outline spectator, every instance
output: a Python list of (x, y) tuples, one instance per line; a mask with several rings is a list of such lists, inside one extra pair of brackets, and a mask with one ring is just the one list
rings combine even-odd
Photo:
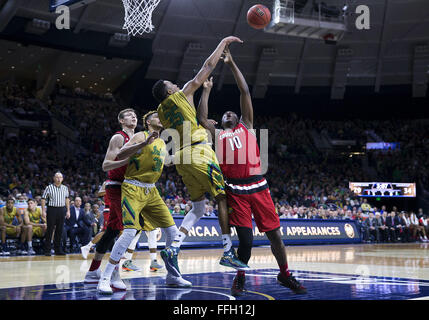
[(369, 212), (369, 217), (364, 221), (363, 226), (365, 234), (364, 238), (367, 243), (371, 243), (371, 236), (374, 236), (375, 239), (378, 244), (380, 240), (378, 225), (378, 221), (374, 218), (374, 214), (373, 212)]
[[(377, 212), (376, 211), (375, 218), (377, 221), (377, 226), (379, 233), (379, 238), (381, 242), (387, 242), (389, 237), (388, 236), (388, 228), (386, 224), (386, 219), (379, 213), (381, 212)], [(384, 211), (383, 215), (387, 214), (386, 213), (386, 211)]]
[(187, 204), (186, 203), (184, 215), (186, 215), (191, 209), (192, 208), (191, 205)]
[[(80, 252), (80, 244), (86, 244), (89, 237), (89, 230), (85, 224), (85, 211), (81, 208), (82, 200), (80, 197), (76, 197), (74, 201), (74, 205), (70, 209), (70, 217), (65, 219), (63, 240), (64, 246), (66, 242), (66, 236), (68, 236), (70, 240), (70, 252), (75, 253)], [(79, 243), (75, 242), (77, 237), (79, 238)]]
[(399, 222), (399, 217), (397, 217), (395, 211), (392, 210), (389, 216), (387, 217), (386, 222), (387, 228), (388, 226), (390, 242), (397, 242), (399, 235), (400, 229), (402, 229), (402, 226), (400, 220)]
[(209, 205), (206, 205), (205, 212), (204, 216), (209, 217), (216, 217), (215, 212), (214, 214), (213, 206)]
[(427, 240), (426, 232), (425, 231), (424, 226), (420, 225), (420, 224), (419, 220), (414, 212), (411, 212), (410, 217), (410, 224), (412, 232), (412, 238), (416, 240), (417, 240), (417, 234), (418, 236), (420, 241), (422, 242), (426, 242)]
[(25, 229), (27, 234), (27, 238), (28, 254), (31, 255), (37, 254), (36, 253), (33, 248), (32, 241), (34, 235), (38, 238), (43, 239), (45, 235), (47, 229), (46, 218), (42, 213), (41, 209), (37, 205), (36, 201), (33, 199), (28, 199), (28, 207), (24, 214), (24, 221)]
[(184, 215), (184, 211), (183, 213), (180, 207), (181, 206), (177, 204), (176, 206), (175, 204), (172, 214), (175, 215)]
[(361, 203), (361, 208), (364, 213), (369, 213), (367, 212), (371, 211), (371, 207), (368, 203), (366, 198), (364, 198), (363, 201), (362, 205)]
[(95, 236), (99, 231), (103, 223), (103, 218), (101, 214), (100, 215), (99, 205), (97, 204), (93, 204), (91, 208), (91, 212), (90, 219), (92, 230), (92, 236)]
[(410, 242), (410, 220), (408, 214), (404, 211), (402, 211), (400, 215), (401, 219), (402, 227), (403, 225), (402, 232), (402, 237), (401, 235), (402, 242)]

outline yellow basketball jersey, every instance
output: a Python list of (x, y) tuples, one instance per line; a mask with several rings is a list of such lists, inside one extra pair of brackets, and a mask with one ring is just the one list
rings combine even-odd
[(4, 219), (5, 223), (10, 224), (12, 224), (12, 222), (14, 218), (15, 217), (17, 212), (17, 208), (15, 207), (14, 206), (11, 212), (8, 212), (7, 208), (5, 206), (4, 208)]
[(35, 223), (37, 224), (42, 222), (40, 222), (41, 218), (41, 209), (37, 207), (36, 206), (36, 210), (33, 212), (27, 209), (28, 215), (29, 215), (29, 219), (31, 223)]
[(180, 144), (177, 149), (180, 149), (186, 146), (199, 142), (208, 142), (208, 138), (206, 130), (198, 122), (196, 115), (196, 110), (188, 101), (183, 91), (178, 91), (167, 98), (158, 106), (157, 113), (162, 124), (165, 129), (174, 129), (178, 131), (180, 136)]
[[(130, 159), (125, 173), (125, 179), (132, 180), (137, 180), (141, 182), (148, 183), (155, 183), (160, 177), (162, 173), (165, 158), (166, 154), (166, 147), (165, 142), (161, 139), (157, 138), (153, 143), (144, 147), (136, 154)], [(144, 132), (146, 139), (150, 134), (146, 131)]]

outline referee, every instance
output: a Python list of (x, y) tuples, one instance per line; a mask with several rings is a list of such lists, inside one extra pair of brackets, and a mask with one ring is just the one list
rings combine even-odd
[[(69, 218), (70, 216), (69, 195), (68, 188), (62, 184), (63, 176), (59, 171), (54, 176), (54, 183), (47, 186), (42, 196), (41, 204), (42, 210), (46, 215), (47, 219), (47, 229), (45, 241), (45, 256), (51, 256), (51, 242), (54, 230), (55, 229), (54, 245), (55, 255), (65, 255), (61, 245), (62, 234), (64, 225), (64, 218)], [(45, 208), (47, 203), (47, 209)]]

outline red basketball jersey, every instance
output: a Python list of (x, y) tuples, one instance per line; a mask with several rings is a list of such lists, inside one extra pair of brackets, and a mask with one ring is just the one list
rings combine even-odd
[(104, 199), (105, 209), (110, 207), (110, 201), (108, 197), (107, 196), (106, 194), (103, 199)]
[[(114, 181), (123, 182), (124, 178), (124, 175), (127, 168), (127, 165), (124, 165), (124, 166), (114, 169), (108, 171), (108, 179)], [(121, 134), (124, 138), (124, 144), (128, 142), (130, 140), (129, 136), (122, 130), (115, 133), (116, 134)], [(118, 160), (117, 158), (114, 160)]]
[(236, 127), (231, 130), (222, 130), (218, 136), (216, 151), (217, 157), (223, 174), (226, 179), (242, 179), (261, 174), (260, 152), (257, 141), (256, 135), (251, 131), (240, 121)]

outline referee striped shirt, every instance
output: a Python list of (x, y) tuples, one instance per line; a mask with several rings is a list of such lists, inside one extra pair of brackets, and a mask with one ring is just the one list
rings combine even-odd
[(55, 184), (51, 184), (46, 187), (46, 188), (41, 198), (47, 200), (47, 205), (51, 207), (65, 207), (65, 202), (66, 198), (69, 198), (69, 192), (67, 187), (61, 184), (58, 188)]

